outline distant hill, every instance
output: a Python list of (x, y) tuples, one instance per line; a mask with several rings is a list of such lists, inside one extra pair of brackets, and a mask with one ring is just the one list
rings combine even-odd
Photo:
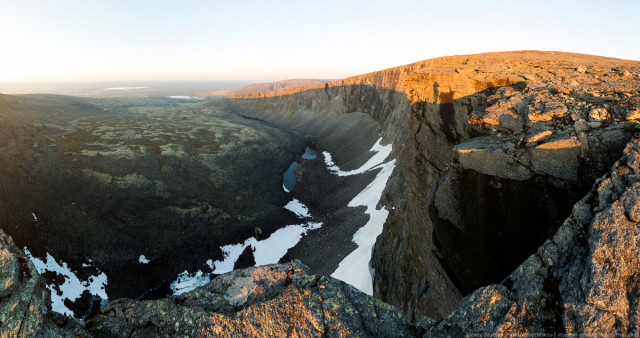
[[(638, 66), (638, 61), (626, 60), (589, 55), (554, 51), (530, 51), (495, 52), (479, 54), (447, 56), (426, 60), (334, 81), (327, 84), (315, 84), (303, 87), (282, 89), (277, 91), (267, 90), (259, 93), (229, 94), (228, 98), (253, 98), (289, 95), (309, 90), (357, 85), (369, 85), (406, 93), (411, 102), (421, 101), (442, 103), (460, 98), (494, 86), (502, 86), (530, 79), (548, 77), (538, 71), (544, 67), (554, 67), (553, 72), (588, 65), (599, 68), (599, 82), (607, 80), (602, 77), (613, 69), (623, 69), (635, 72)], [(446, 92), (440, 91), (444, 96), (434, 100), (434, 83), (447, 83)], [(578, 76), (577, 81), (592, 81), (593, 74), (578, 73), (570, 74), (571, 78)]]
[(198, 96), (220, 96), (237, 95), (257, 93), (283, 90), (287, 90), (309, 86), (334, 81), (331, 79), (324, 80), (320, 79), (290, 79), (274, 82), (251, 84), (238, 89), (222, 91), (215, 91), (201, 94)]

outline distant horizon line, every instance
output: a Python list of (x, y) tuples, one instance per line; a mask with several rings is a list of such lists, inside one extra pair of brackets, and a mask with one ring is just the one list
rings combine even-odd
[(334, 81), (341, 78), (296, 77), (295, 77), (291, 78), (269, 79), (260, 79), (232, 80), (228, 79), (218, 80), (142, 80), (144, 79), (138, 80), (51, 80), (29, 81), (0, 81), (0, 84), (91, 84), (114, 83), (136, 83), (145, 82), (149, 83), (153, 82), (176, 83), (182, 82), (197, 83), (219, 83), (223, 82), (230, 83), (266, 83), (293, 80), (319, 80)]

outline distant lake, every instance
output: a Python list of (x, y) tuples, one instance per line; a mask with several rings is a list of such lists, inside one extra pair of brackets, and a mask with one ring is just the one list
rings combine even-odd
[[(283, 184), (285, 191), (290, 192), (295, 187), (296, 181), (294, 170), (298, 165), (298, 163), (293, 161), (283, 176)], [(317, 151), (307, 147), (302, 157), (305, 160), (314, 160), (317, 156)]]

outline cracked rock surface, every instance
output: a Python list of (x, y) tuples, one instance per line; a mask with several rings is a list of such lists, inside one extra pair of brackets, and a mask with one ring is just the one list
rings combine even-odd
[(206, 335), (241, 336), (410, 336), (403, 315), (395, 308), (371, 297), (342, 282), (329, 277), (310, 275), (306, 267), (296, 261), (286, 264), (270, 265), (234, 271), (220, 276), (205, 286), (183, 295), (154, 301), (115, 300), (103, 307), (100, 314), (87, 323), (89, 330), (99, 336), (109, 336), (121, 334), (128, 336), (173, 336), (177, 335), (198, 336)]
[(553, 236), (501, 283), (479, 288), (459, 302), (449, 316), (431, 327), (425, 336), (452, 336), (476, 333), (489, 333), (507, 336), (542, 333), (590, 334), (598, 336), (621, 334), (632, 335), (640, 333), (640, 313), (638, 288), (640, 280), (639, 264), (640, 238), (640, 141), (636, 138), (626, 146), (623, 155), (610, 172), (597, 180), (592, 190), (573, 207), (572, 213)]

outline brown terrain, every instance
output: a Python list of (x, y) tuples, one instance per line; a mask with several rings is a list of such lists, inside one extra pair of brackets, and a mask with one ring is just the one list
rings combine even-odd
[[(517, 51), (441, 57), (365, 74), (325, 83), (317, 83), (304, 86), (272, 88), (264, 88), (259, 92), (240, 92), (229, 94), (227, 98), (253, 98), (289, 95), (315, 89), (354, 85), (369, 85), (406, 93), (411, 102), (449, 103), (456, 99), (481, 91), (490, 87), (502, 86), (521, 81), (560, 85), (582, 88), (595, 87), (605, 84), (616, 86), (630, 85), (630, 81), (638, 78), (638, 61), (626, 60), (581, 54), (547, 51)], [(436, 83), (442, 83), (442, 88), (438, 88), (437, 100), (434, 93)], [(258, 85), (251, 85), (243, 88), (253, 87)]]
[[(391, 178), (380, 203), (391, 212), (377, 241), (372, 260), (374, 270), (374, 296), (397, 306), (414, 321), (425, 315), (438, 319), (447, 318), (459, 300), (483, 285), (499, 283), (507, 287), (518, 311), (533, 315), (524, 309), (530, 301), (523, 298), (508, 276), (532, 255), (539, 258), (538, 247), (550, 241), (555, 246), (580, 247), (589, 252), (583, 241), (591, 235), (584, 233), (560, 245), (551, 241), (577, 202), (590, 191), (596, 179), (607, 173), (637, 132), (640, 107), (640, 62), (595, 56), (557, 52), (519, 51), (443, 57), (318, 85), (286, 91), (232, 96), (238, 111), (302, 133), (331, 150), (340, 165), (349, 165), (349, 155), (340, 154), (356, 143), (341, 129), (350, 116), (368, 115), (377, 123), (373, 128), (363, 120), (355, 130), (371, 128), (393, 146), (398, 169)], [(543, 330), (560, 331), (563, 315), (577, 317), (566, 309), (579, 305), (583, 320), (598, 321), (599, 309), (612, 308), (613, 304), (596, 305), (586, 298), (573, 298), (563, 276), (570, 269), (586, 281), (591, 280), (591, 264), (587, 253), (571, 263), (573, 267), (561, 265), (541, 279), (537, 295), (548, 300), (552, 296), (559, 300), (544, 316), (560, 326)], [(616, 319), (613, 331), (631, 332), (636, 329), (628, 324), (632, 312)], [(583, 332), (589, 324), (582, 322), (575, 331)], [(530, 332), (538, 332), (544, 329), (536, 325)], [(340, 130), (334, 138), (328, 130)], [(614, 243), (623, 250), (628, 246)], [(635, 283), (624, 287), (633, 290)]]
[[(48, 313), (46, 291), (33, 267), (7, 235), (0, 235), (1, 271), (4, 282), (0, 300), (3, 327), (20, 336), (54, 331), (54, 335), (106, 336), (236, 335), (416, 336), (432, 337), (489, 334), (509, 336), (579, 334), (604, 336), (640, 334), (640, 230), (640, 62), (561, 52), (517, 51), (437, 58), (332, 82), (276, 91), (231, 95), (226, 100), (227, 108), (242, 116), (263, 120), (303, 136), (321, 151), (328, 150), (339, 167), (349, 170), (365, 162), (370, 147), (381, 134), (384, 144), (392, 143), (396, 166), (378, 205), (390, 211), (371, 257), (376, 300), (330, 277), (314, 275), (315, 263), (312, 259), (307, 270), (299, 262), (233, 271), (190, 293), (158, 300), (111, 300), (96, 317), (83, 322)], [(305, 162), (297, 172), (300, 183), (292, 195), (313, 207), (330, 213), (334, 198), (345, 192), (332, 181), (308, 183), (317, 173)], [(318, 244), (312, 231), (289, 253), (308, 252)], [(324, 184), (332, 189), (316, 196)], [(332, 229), (329, 219), (322, 229)]]

